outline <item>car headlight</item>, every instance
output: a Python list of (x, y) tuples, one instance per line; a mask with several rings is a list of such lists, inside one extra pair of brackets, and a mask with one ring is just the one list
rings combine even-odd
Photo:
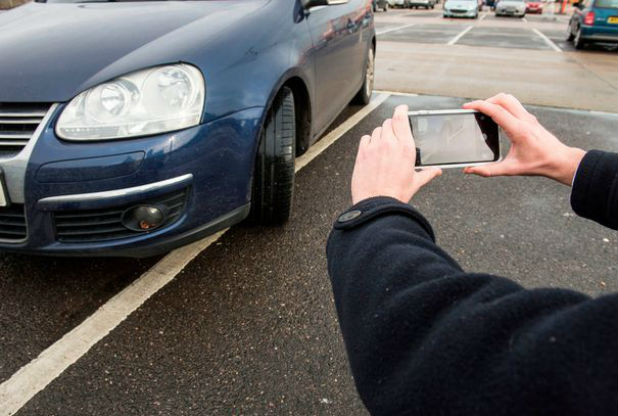
[(71, 101), (63, 111), (56, 126), (56, 134), (63, 139), (80, 141), (118, 139), (156, 134), (187, 128), (199, 124), (205, 100), (205, 84), (201, 72), (195, 67), (185, 64), (176, 64), (152, 68), (131, 73), (82, 92)]

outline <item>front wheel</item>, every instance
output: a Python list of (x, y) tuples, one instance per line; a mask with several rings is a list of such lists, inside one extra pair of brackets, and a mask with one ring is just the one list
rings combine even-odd
[(252, 188), (250, 222), (266, 225), (283, 225), (290, 217), (293, 194), (295, 173), (296, 130), (294, 96), (291, 89), (284, 87), (276, 97), (268, 113), (261, 133), (255, 166)]
[(365, 105), (369, 103), (373, 92), (374, 79), (375, 63), (374, 52), (373, 47), (369, 46), (366, 62), (365, 75), (363, 84), (353, 100), (353, 103), (358, 104)]

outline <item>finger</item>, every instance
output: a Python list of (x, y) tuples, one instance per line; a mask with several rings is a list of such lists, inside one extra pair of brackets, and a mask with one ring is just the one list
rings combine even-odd
[(479, 100), (464, 104), (464, 108), (476, 110), (481, 112), (489, 116), (499, 125), (504, 128), (507, 132), (517, 132), (520, 126), (520, 121), (509, 112), (499, 105), (486, 101)]
[(400, 105), (395, 109), (393, 117), (393, 131), (398, 140), (402, 141), (406, 145), (414, 146), (414, 142), (412, 136), (408, 114), (408, 109), (407, 105)]
[(433, 167), (435, 168), (424, 168), (419, 172), (415, 173), (415, 180), (416, 184), (420, 187), (424, 186), (436, 177), (442, 175), (442, 169)]
[(518, 100), (513, 96), (508, 94), (501, 93), (497, 95), (488, 99), (487, 101), (494, 104), (500, 105), (514, 116), (518, 118), (523, 120), (530, 121), (535, 120), (534, 116), (530, 114)]
[(381, 137), (382, 129), (381, 127), (378, 127), (374, 129), (371, 136), (371, 143), (373, 144), (377, 144), (379, 141)]
[(382, 126), (382, 130), (381, 137), (384, 139), (395, 141), (397, 140), (393, 131), (393, 121), (390, 119), (386, 119), (383, 124)]
[(484, 177), (505, 176), (509, 176), (515, 174), (510, 171), (508, 166), (503, 162), (498, 162), (484, 165), (468, 167), (464, 168), (464, 173), (469, 174), (473, 174)]
[(358, 153), (356, 154), (360, 155), (362, 151), (363, 153), (369, 145), (371, 141), (371, 136), (367, 135), (365, 135), (361, 137), (359, 144)]

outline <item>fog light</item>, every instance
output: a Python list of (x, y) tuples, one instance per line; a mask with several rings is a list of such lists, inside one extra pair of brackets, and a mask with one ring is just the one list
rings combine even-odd
[(167, 210), (165, 207), (153, 205), (145, 205), (129, 208), (123, 215), (123, 220), (122, 222), (124, 226), (132, 230), (145, 232), (154, 230), (164, 224), (167, 219)]

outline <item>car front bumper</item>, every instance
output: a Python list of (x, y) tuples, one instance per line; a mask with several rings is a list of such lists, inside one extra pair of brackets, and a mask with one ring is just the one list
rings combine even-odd
[(443, 12), (443, 16), (446, 17), (474, 17), (478, 15), (478, 11), (475, 9), (469, 10), (445, 9)]
[(495, 12), (496, 15), (507, 16), (515, 16), (520, 17), (525, 15), (525, 9), (523, 10), (503, 9), (497, 8)]
[[(0, 167), (6, 172), (6, 194), (12, 205), (0, 209), (0, 250), (38, 254), (74, 256), (117, 256), (142, 257), (160, 254), (238, 222), (248, 215), (254, 157), (263, 108), (246, 109), (193, 128), (144, 138), (99, 142), (68, 142), (60, 140), (54, 135), (54, 127), (63, 106), (53, 108), (29, 143), (30, 150), (9, 159), (0, 159)], [(168, 215), (168, 222), (153, 231), (135, 231), (126, 227), (123, 220), (133, 208), (144, 205), (161, 207)], [(21, 211), (26, 232), (23, 238), (9, 238), (14, 227), (1, 225), (3, 219), (8, 218), (14, 222)], [(15, 160), (23, 158), (21, 178)]]

